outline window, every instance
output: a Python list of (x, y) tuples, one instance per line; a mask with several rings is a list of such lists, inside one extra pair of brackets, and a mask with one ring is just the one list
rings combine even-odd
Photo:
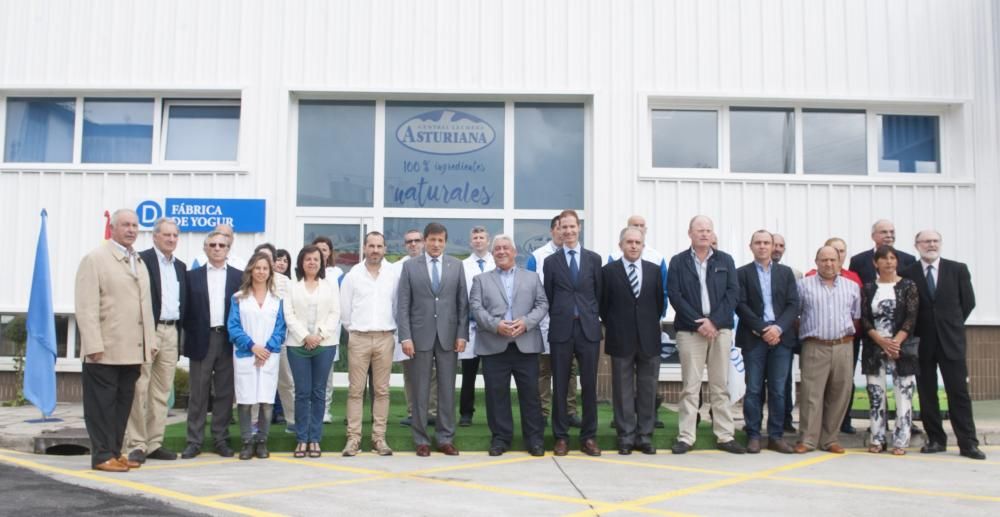
[(653, 166), (668, 168), (708, 169), (718, 169), (718, 112), (707, 110), (652, 110), (652, 121)]
[(789, 108), (753, 108), (733, 107), (730, 111), (730, 169), (735, 172), (795, 174), (795, 133), (794, 110)]
[(584, 162), (584, 108), (582, 104), (560, 104), (516, 103), (515, 109), (515, 209), (548, 209), (583, 208)]
[(879, 171), (886, 172), (917, 173), (940, 173), (939, 116), (903, 115), (878, 115), (880, 131), (879, 136)]
[(863, 175), (867, 173), (866, 115), (864, 110), (844, 111), (820, 109), (802, 109), (804, 174)]
[(167, 101), (166, 106), (165, 160), (194, 161), (237, 161), (240, 115), (240, 104), (235, 101), (222, 105), (210, 102), (189, 104), (178, 101)]
[[(311, 243), (316, 237), (323, 236), (330, 238), (333, 243), (335, 255), (335, 262), (345, 273), (349, 271), (353, 265), (359, 263), (361, 259), (359, 255), (361, 235), (361, 226), (356, 224), (305, 224), (304, 229), (304, 236), (303, 245)], [(298, 250), (292, 254), (292, 262), (290, 272), (294, 279)]]
[(9, 162), (68, 163), (73, 161), (73, 137), (75, 121), (75, 98), (8, 98), (7, 103), (4, 161)]
[(384, 233), (386, 240), (386, 258), (393, 262), (406, 255), (404, 236), (409, 229), (416, 229), (422, 233), (427, 224), (435, 221), (444, 225), (447, 229), (448, 237), (445, 253), (464, 260), (471, 253), (470, 242), (470, 234), (473, 227), (478, 226), (485, 226), (491, 237), (503, 232), (503, 219), (450, 219), (436, 218), (429, 214), (427, 217), (413, 218), (384, 218)]
[(152, 163), (153, 99), (109, 99), (89, 98), (84, 101), (84, 116), (82, 158), (83, 163)]
[(324, 206), (373, 207), (374, 182), (375, 103), (368, 101), (361, 102), (347, 101), (316, 101), (302, 100), (299, 108), (297, 198), (299, 206)]

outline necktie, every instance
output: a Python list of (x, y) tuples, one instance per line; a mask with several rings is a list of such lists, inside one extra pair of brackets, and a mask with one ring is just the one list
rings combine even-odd
[(634, 297), (639, 298), (640, 288), (636, 271), (636, 264), (630, 264), (629, 268), (628, 277)]
[(478, 259), (477, 261), (479, 268), (481, 272), (484, 272), (484, 266), (485, 260), (483, 259)]
[(438, 266), (438, 259), (433, 257), (432, 262), (432, 288), (435, 293), (439, 292), (440, 284), (440, 276)]
[(569, 266), (573, 283), (577, 283), (579, 272), (579, 267), (576, 258), (575, 259), (576, 251), (574, 250), (569, 250), (568, 252), (570, 255), (570, 264)]
[(934, 266), (927, 266), (926, 279), (929, 294), (932, 299), (935, 297), (936, 291), (936, 285), (933, 273)]

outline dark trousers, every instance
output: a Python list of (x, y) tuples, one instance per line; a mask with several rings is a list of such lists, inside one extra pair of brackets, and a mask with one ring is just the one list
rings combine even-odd
[(84, 362), (81, 377), (85, 424), (91, 443), (92, 467), (111, 459), (121, 456), (124, 437), (133, 400), (135, 384), (141, 374), (141, 365), (108, 365)]
[(515, 343), (510, 343), (504, 352), (483, 357), (483, 373), (486, 386), (486, 397), (487, 419), (492, 436), (492, 444), (510, 448), (513, 438), (513, 421), (510, 390), (510, 382), (512, 375), (516, 383), (521, 421), (521, 431), (526, 447), (543, 446), (544, 425), (537, 383), (539, 368), (538, 354), (527, 354), (520, 352)]
[(568, 439), (569, 422), (566, 402), (572, 362), (575, 356), (579, 368), (582, 405), (582, 424), (580, 432), (580, 441), (596, 438), (597, 421), (596, 385), (599, 349), (599, 342), (587, 340), (577, 319), (573, 323), (572, 340), (567, 342), (550, 342), (550, 351), (553, 382), (553, 406), (552, 417), (553, 433), (556, 439)]
[(948, 400), (949, 416), (959, 447), (964, 450), (978, 445), (972, 411), (972, 406), (966, 382), (967, 376), (967, 366), (965, 360), (950, 360), (937, 347), (932, 354), (919, 356), (920, 372), (917, 378), (921, 418), (929, 441), (941, 444), (947, 444), (947, 438), (943, 426), (938, 397), (937, 369), (940, 368)]
[(462, 368), (462, 380), (460, 396), (460, 416), (467, 416), (471, 418), (475, 410), (475, 385), (480, 366), (480, 356), (473, 357), (475, 358), (461, 360)]
[(187, 420), (187, 442), (200, 447), (203, 442), (208, 403), (212, 404), (212, 415), (211, 430), (215, 445), (229, 442), (229, 426), (232, 419), (232, 410), (235, 396), (234, 387), (233, 353), (226, 344), (227, 334), (211, 331), (209, 335), (209, 344), (207, 354), (201, 361), (190, 360), (190, 390)]
[(634, 354), (628, 357), (611, 357), (612, 367), (612, 390), (614, 419), (619, 446), (632, 447), (638, 444), (651, 444), (653, 431), (655, 427), (657, 406), (656, 399), (660, 361), (659, 355), (647, 358)]
[(767, 379), (766, 396), (768, 410), (767, 433), (771, 439), (782, 439), (786, 401), (785, 395), (786, 381), (790, 375), (790, 360), (793, 356), (792, 348), (783, 345), (769, 346), (759, 342), (742, 349), (745, 368), (746, 392), (743, 405), (744, 417), (748, 438), (761, 438), (765, 378)]

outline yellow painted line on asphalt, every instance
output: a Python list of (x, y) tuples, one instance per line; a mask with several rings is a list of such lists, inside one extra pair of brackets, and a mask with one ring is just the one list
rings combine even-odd
[(987, 496), (963, 493), (906, 488), (901, 487), (873, 485), (860, 483), (835, 481), (819, 479), (812, 479), (794, 478), (779, 476), (764, 476), (765, 479), (792, 483), (834, 487), (879, 492), (885, 492), (921, 496), (943, 498), (949, 498), (1000, 503), (1000, 497), (994, 496)]
[(12, 454), (26, 456), (33, 456), (34, 454), (16, 450), (10, 449), (0, 449), (0, 453), (7, 454)]
[(162, 464), (158, 463), (153, 465), (149, 465), (148, 462), (142, 465), (140, 471), (153, 471), (203, 467), (206, 466), (224, 464), (233, 464), (240, 461), (234, 458), (230, 458), (228, 459), (203, 461), (199, 462), (186, 460), (181, 462), (174, 462), (170, 464)]
[(241, 497), (279, 494), (311, 489), (331, 487), (341, 485), (355, 484), (391, 478), (391, 474), (377, 475), (358, 478), (319, 482), (267, 489), (258, 489), (235, 492), (224, 493), (205, 497), (209, 500), (220, 500)]
[(273, 513), (266, 512), (228, 503), (213, 501), (207, 498), (127, 480), (122, 478), (111, 477), (119, 474), (101, 474), (92, 470), (84, 472), (46, 465), (34, 461), (11, 457), (0, 453), (0, 460), (16, 465), (35, 470), (39, 470), (102, 483), (115, 485), (164, 498), (182, 501), (203, 507), (226, 511), (256, 517), (271, 517), (281, 515)]
[(709, 469), (652, 463), (645, 463), (634, 461), (612, 459), (600, 457), (592, 457), (583, 455), (577, 456), (574, 455), (565, 457), (571, 459), (636, 467), (642, 468), (667, 470), (683, 472), (700, 473), (704, 474), (731, 477), (740, 476), (746, 474), (740, 472)]
[[(680, 489), (668, 491), (663, 493), (623, 502), (598, 510), (601, 515), (617, 511), (631, 511), (638, 507), (642, 507), (672, 499), (700, 493), (757, 479), (766, 478), (775, 474), (814, 465), (835, 459), (842, 456), (833, 454), (822, 454), (811, 458), (781, 466), (754, 472)], [(592, 511), (569, 514), (573, 516), (592, 515)]]
[(1000, 461), (982, 460), (973, 460), (956, 455), (926, 454), (922, 454), (918, 452), (908, 451), (908, 454), (901, 456), (895, 456), (890, 453), (873, 454), (865, 450), (856, 452), (852, 451), (848, 451), (848, 455), (854, 455), (868, 457), (881, 458), (893, 460), (925, 461), (928, 462), (939, 462), (960, 463), (968, 465), (1000, 465)]
[(371, 475), (381, 475), (391, 473), (386, 471), (334, 464), (325, 462), (318, 462), (313, 459), (308, 460), (297, 458), (292, 458), (272, 457), (271, 460), (283, 463), (338, 471), (347, 473)]
[(436, 473), (479, 468), (504, 465), (544, 459), (544, 456), (540, 457), (525, 455), (526, 456), (496, 460), (492, 460), (480, 462), (472, 463), (451, 465), (426, 469), (422, 469), (400, 473), (407, 475), (417, 475), (421, 476)]

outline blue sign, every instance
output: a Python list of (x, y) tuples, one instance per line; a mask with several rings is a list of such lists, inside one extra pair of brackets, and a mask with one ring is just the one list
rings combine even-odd
[(162, 209), (155, 201), (147, 200), (139, 204), (136, 209), (142, 226), (151, 227), (159, 217), (167, 217), (173, 219), (181, 231), (202, 232), (210, 231), (220, 224), (230, 224), (237, 233), (257, 233), (265, 231), (266, 217), (266, 199), (226, 199), (204, 198), (166, 198)]

